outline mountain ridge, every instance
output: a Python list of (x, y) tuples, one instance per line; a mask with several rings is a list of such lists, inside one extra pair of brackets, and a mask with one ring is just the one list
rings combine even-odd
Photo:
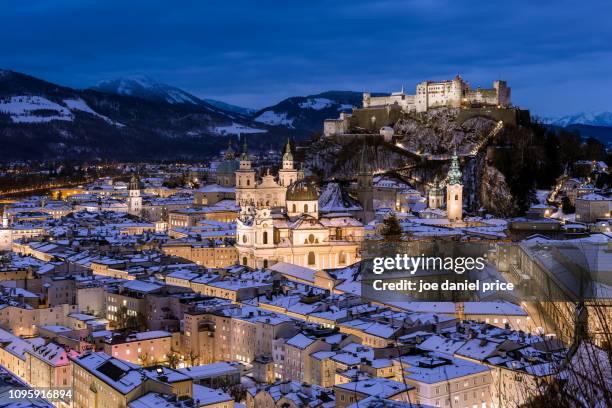
[(547, 124), (563, 127), (567, 127), (571, 125), (580, 125), (599, 126), (612, 127), (612, 112), (604, 111), (599, 112), (581, 112), (569, 115), (542, 118), (542, 121)]
[(362, 103), (362, 93), (353, 91), (333, 91), (333, 90), (305, 96), (295, 96), (287, 98), (274, 105), (261, 109), (252, 115), (253, 121), (273, 125), (280, 125), (295, 129), (302, 129), (314, 132), (322, 132), (323, 128), (323, 123), (325, 119), (336, 118), (342, 112), (350, 112), (353, 107), (360, 107)]
[(2, 143), (2, 159), (38, 159), (47, 157), (60, 158), (71, 157), (90, 158), (94, 157), (124, 159), (190, 158), (195, 159), (216, 154), (227, 145), (227, 137), (243, 133), (252, 133), (258, 135), (249, 139), (253, 146), (264, 144), (280, 145), (288, 135), (287, 129), (256, 123), (248, 118), (207, 105), (188, 103), (168, 103), (164, 101), (153, 101), (131, 96), (107, 93), (92, 89), (79, 90), (56, 84), (25, 74), (3, 69), (0, 73), (0, 139)]

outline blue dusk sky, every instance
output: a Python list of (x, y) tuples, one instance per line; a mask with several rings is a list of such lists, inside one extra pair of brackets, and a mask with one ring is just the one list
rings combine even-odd
[(248, 0), (218, 1), (2, 0), (0, 18), (0, 67), (26, 73), (68, 86), (84, 88), (106, 79), (129, 75), (146, 75), (200, 96), (254, 108), (267, 106), (289, 96), (312, 94), (327, 90), (345, 90), (387, 92), (398, 90), (403, 83), (411, 93), (418, 81), (451, 78), (458, 73), (475, 86), (489, 87), (493, 79), (506, 79), (513, 90), (513, 102), (540, 115), (557, 115), (588, 111), (612, 110), (612, 0), (553, 1), (543, 0), (470, 1), (456, 0), (360, 1), (280, 1)]

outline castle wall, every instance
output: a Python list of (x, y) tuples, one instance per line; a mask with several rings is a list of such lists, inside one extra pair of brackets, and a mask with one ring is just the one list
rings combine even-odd
[(379, 96), (373, 97), (368, 93), (364, 93), (363, 102), (363, 108), (374, 107), (378, 107), (390, 105), (397, 104), (401, 107), (406, 111), (413, 111), (415, 108), (415, 95), (408, 95), (401, 93), (394, 94), (386, 96)]
[[(398, 105), (392, 105), (387, 107), (379, 107), (359, 109), (355, 110), (351, 118), (351, 127), (358, 127), (373, 131), (373, 133), (378, 133), (378, 128), (385, 126), (391, 126), (397, 122), (401, 117), (403, 111)], [(375, 119), (374, 129), (372, 126), (372, 117), (376, 118)]]
[(442, 107), (457, 107), (474, 104), (507, 107), (511, 105), (511, 91), (506, 82), (499, 80), (493, 82), (493, 87), (488, 89), (479, 88), (472, 90), (467, 82), (457, 76), (456, 79), (436, 82), (426, 81), (417, 84), (415, 95), (407, 95), (402, 92), (395, 93), (387, 96), (380, 96), (372, 97), (370, 93), (363, 93), (363, 108), (392, 106), (396, 104), (406, 112), (424, 112), (431, 108)]

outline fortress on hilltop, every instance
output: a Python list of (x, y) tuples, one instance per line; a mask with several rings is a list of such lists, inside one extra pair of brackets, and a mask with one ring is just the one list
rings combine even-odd
[(444, 107), (470, 107), (475, 105), (488, 106), (509, 107), (511, 103), (511, 90), (505, 81), (498, 80), (493, 82), (493, 87), (489, 89), (476, 88), (472, 89), (469, 84), (458, 75), (454, 79), (441, 81), (424, 81), (418, 84), (414, 95), (405, 94), (403, 89), (388, 96), (372, 96), (367, 92), (363, 94), (363, 108), (376, 107), (397, 104), (406, 112), (424, 112), (431, 108)]
[(444, 107), (477, 110), (497, 111), (500, 116), (512, 116), (517, 112), (510, 112), (511, 104), (511, 89), (504, 80), (494, 80), (492, 88), (472, 88), (469, 83), (457, 75), (454, 79), (439, 81), (424, 81), (416, 85), (415, 94), (406, 94), (403, 88), (398, 92), (382, 96), (373, 96), (368, 92), (363, 93), (362, 108), (354, 108), (352, 113), (341, 113), (339, 119), (327, 119), (324, 123), (324, 135), (329, 136), (352, 133), (351, 129), (361, 129), (357, 133), (374, 133), (386, 126), (391, 126), (404, 115), (414, 113), (423, 113), (431, 109)]

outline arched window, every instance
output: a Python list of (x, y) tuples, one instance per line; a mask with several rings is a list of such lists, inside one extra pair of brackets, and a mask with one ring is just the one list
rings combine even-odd
[(268, 261), (269, 260), (265, 259), (263, 261), (263, 268), (268, 268)]
[(308, 241), (309, 243), (313, 243), (315, 242), (315, 238), (313, 234), (309, 234)]
[(314, 252), (309, 252), (308, 255), (308, 265), (315, 265), (316, 261), (315, 254)]
[(267, 231), (264, 231), (263, 234), (263, 244), (267, 244), (268, 242), (268, 235)]
[(247, 184), (246, 182), (247, 186), (250, 186), (250, 181), (251, 180), (247, 179)]
[(455, 200), (458, 201), (459, 199), (458, 195), (455, 195)]
[(336, 239), (342, 239), (342, 228), (338, 227), (336, 229)]
[(245, 235), (243, 235), (243, 243), (246, 243), (247, 241), (247, 236)]
[(297, 212), (296, 208), (296, 204), (293, 204), (292, 207), (292, 211), (293, 213)]
[(247, 257), (243, 257), (242, 259), (242, 263), (245, 267), (247, 264)]
[(341, 251), (339, 254), (339, 264), (342, 264), (340, 265), (346, 264), (346, 255), (345, 253)]
[(304, 212), (307, 213), (308, 211), (308, 204), (304, 204)]

